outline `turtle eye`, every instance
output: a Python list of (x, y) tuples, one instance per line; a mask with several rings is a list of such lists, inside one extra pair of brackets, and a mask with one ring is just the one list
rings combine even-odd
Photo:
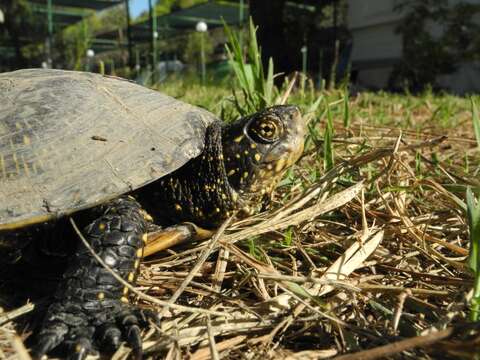
[(272, 117), (265, 117), (252, 122), (247, 130), (248, 134), (255, 142), (262, 143), (272, 143), (278, 140), (283, 132), (283, 128), (281, 123), (279, 119)]

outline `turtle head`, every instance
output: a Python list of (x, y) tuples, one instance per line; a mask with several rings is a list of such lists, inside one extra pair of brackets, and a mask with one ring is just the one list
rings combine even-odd
[(298, 107), (287, 105), (279, 105), (265, 109), (254, 114), (240, 119), (225, 127), (222, 134), (223, 152), (226, 171), (230, 186), (241, 195), (250, 195), (254, 194), (263, 195), (271, 192), (285, 170), (299, 159), (303, 149), (305, 130), (305, 125)]

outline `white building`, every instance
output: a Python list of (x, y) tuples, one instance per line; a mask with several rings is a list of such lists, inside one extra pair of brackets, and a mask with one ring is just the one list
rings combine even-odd
[[(348, 19), (348, 25), (353, 37), (352, 62), (352, 70), (358, 70), (358, 83), (369, 88), (387, 88), (389, 77), (394, 65), (402, 58), (402, 39), (401, 34), (397, 34), (395, 30), (403, 18), (404, 14), (394, 10), (399, 0), (349, 0)], [(469, 93), (480, 92), (480, 63), (463, 63), (454, 74), (440, 76), (437, 80), (439, 85), (455, 93)], [(441, 33), (442, 28), (433, 24), (428, 29), (433, 35)], [(480, 5), (480, 0), (450, 0), (451, 5), (461, 1)], [(480, 24), (480, 15), (477, 20)]]

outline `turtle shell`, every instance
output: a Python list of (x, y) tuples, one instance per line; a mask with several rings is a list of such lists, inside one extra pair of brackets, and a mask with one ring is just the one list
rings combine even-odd
[(190, 159), (199, 155), (203, 149), (206, 127), (216, 119), (211, 113), (125, 80), (91, 73), (55, 70), (29, 69), (0, 74), (0, 230), (13, 229), (67, 215), (79, 210), (92, 207), (151, 182), (179, 168)]

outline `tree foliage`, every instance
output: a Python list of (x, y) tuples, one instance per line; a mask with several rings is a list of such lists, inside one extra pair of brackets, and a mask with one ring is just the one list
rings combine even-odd
[(407, 13), (396, 30), (403, 36), (403, 60), (396, 66), (392, 75), (392, 85), (402, 85), (410, 90), (417, 91), (423, 90), (426, 86), (436, 87), (436, 79), (438, 75), (451, 73), (455, 71), (461, 62), (476, 60), (480, 60), (480, 25), (474, 21), (474, 15), (480, 12), (480, 5), (462, 2), (451, 5), (447, 0), (407, 0), (400, 3), (395, 10)]
[(96, 15), (92, 15), (79, 22), (64, 29), (58, 38), (57, 49), (62, 48), (63, 58), (66, 67), (76, 70), (82, 70), (82, 65), (85, 60), (87, 50), (91, 47), (95, 32), (101, 27), (101, 23), (99, 19)]
[(34, 44), (43, 39), (47, 29), (42, 24), (32, 10), (28, 1), (24, 0), (1, 0), (0, 6), (4, 14), (5, 21), (0, 26), (0, 39), (1, 43), (10, 47), (14, 50), (14, 56), (13, 67), (18, 68), (34, 65), (34, 58), (38, 53), (43, 51), (43, 45)]

